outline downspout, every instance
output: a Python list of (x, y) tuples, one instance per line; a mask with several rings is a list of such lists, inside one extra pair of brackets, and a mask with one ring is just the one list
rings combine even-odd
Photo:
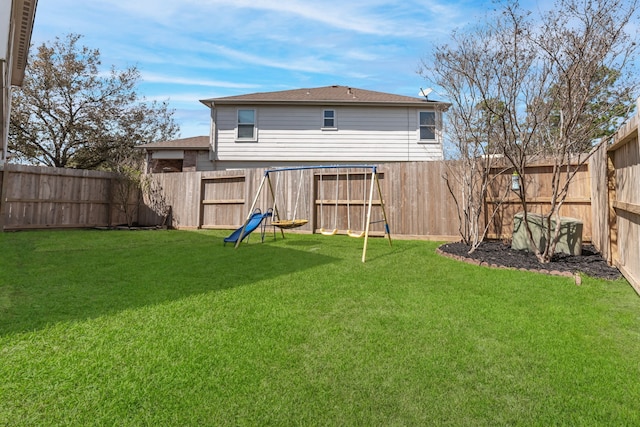
[(0, 70), (1, 74), (0, 87), (0, 115), (0, 166), (7, 161), (8, 139), (10, 123), (11, 95), (13, 50), (15, 29), (13, 23), (13, 1), (0, 1), (0, 27), (2, 27), (2, 34), (0, 34)]
[(211, 117), (210, 134), (210, 145), (209, 160), (214, 163), (214, 171), (216, 168), (215, 164), (218, 159), (217, 149), (218, 147), (217, 130), (217, 111), (213, 102), (212, 101), (209, 105), (211, 110), (210, 117)]
[(410, 153), (411, 137), (410, 118), (411, 108), (407, 107), (407, 135), (407, 161), (410, 161)]
[(152, 158), (151, 153), (146, 149), (143, 150), (143, 151), (145, 159), (145, 175), (152, 173), (152, 164), (151, 166)]
[(0, 106), (1, 121), (0, 124), (0, 165), (4, 164), (7, 160), (8, 138), (10, 122), (11, 94), (11, 89), (8, 76), (10, 72), (6, 61), (0, 59), (0, 70), (2, 73), (2, 78), (0, 81), (0, 90), (2, 93), (2, 98)]

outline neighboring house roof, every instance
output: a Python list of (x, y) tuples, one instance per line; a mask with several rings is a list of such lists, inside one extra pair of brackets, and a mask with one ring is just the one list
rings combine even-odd
[(451, 104), (438, 101), (432, 101), (427, 99), (386, 93), (336, 85), (327, 87), (308, 88), (270, 92), (266, 92), (207, 99), (199, 101), (210, 107), (217, 105), (276, 104), (296, 104), (305, 105), (312, 104), (388, 106), (430, 106), (446, 110)]
[(197, 137), (192, 137), (166, 141), (144, 144), (136, 147), (151, 150), (174, 150), (178, 149), (187, 150), (209, 149), (210, 140), (209, 136), (195, 136)]

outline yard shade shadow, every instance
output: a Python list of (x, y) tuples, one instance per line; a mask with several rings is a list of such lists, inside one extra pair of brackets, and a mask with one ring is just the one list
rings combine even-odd
[(284, 275), (334, 262), (335, 258), (321, 254), (256, 243), (237, 249), (222, 246), (221, 236), (191, 231), (79, 231), (8, 232), (0, 236), (0, 251), (4, 254), (0, 261), (0, 335), (37, 330), (58, 322), (90, 319), (127, 310), (181, 299), (188, 296), (253, 284), (258, 281)]

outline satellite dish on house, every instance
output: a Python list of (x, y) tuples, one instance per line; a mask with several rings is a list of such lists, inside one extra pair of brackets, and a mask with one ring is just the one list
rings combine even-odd
[(420, 93), (417, 95), (426, 97), (424, 98), (428, 100), (428, 95), (433, 92), (433, 89), (431, 88), (424, 89), (420, 88)]

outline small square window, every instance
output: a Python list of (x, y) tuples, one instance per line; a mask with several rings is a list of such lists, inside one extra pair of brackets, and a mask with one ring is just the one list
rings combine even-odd
[(323, 110), (323, 128), (336, 128), (336, 115), (335, 110)]

